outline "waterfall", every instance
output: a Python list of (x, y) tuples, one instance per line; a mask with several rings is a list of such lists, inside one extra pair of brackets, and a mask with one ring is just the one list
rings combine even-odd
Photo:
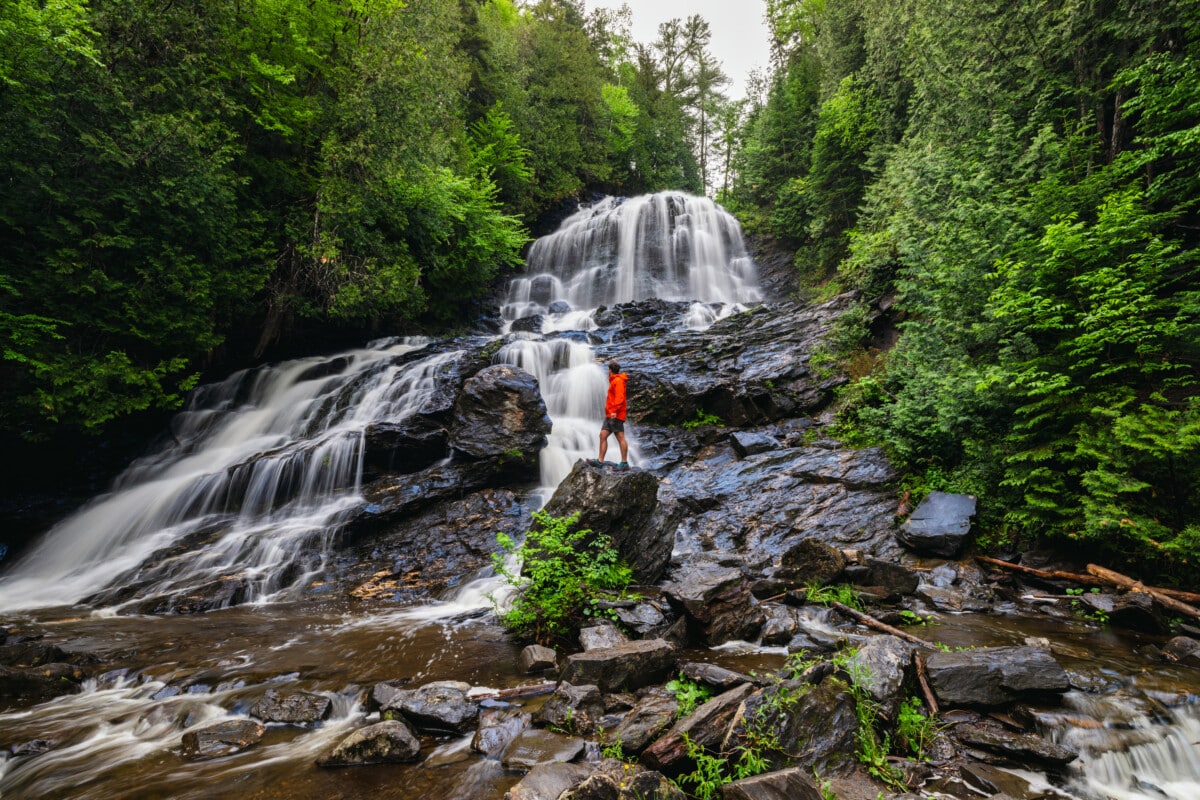
[(420, 411), (432, 396), (440, 370), (460, 355), (456, 352), (435, 354), (413, 360), (401, 358), (428, 345), (427, 339), (389, 340), (329, 358), (309, 358), (237, 373), (222, 382), (199, 387), (171, 425), (171, 443), (132, 464), (118, 479), (113, 489), (52, 529), (0, 582), (0, 609), (11, 610), (81, 602), (111, 586), (115, 589), (95, 599), (105, 604), (121, 601), (120, 588), (135, 585), (141, 598), (226, 583), (246, 603), (273, 599), (322, 569), (330, 537), (341, 519), (361, 504), (362, 444), (366, 426), (377, 420), (399, 421)]
[(578, 324), (581, 311), (604, 305), (654, 298), (728, 304), (746, 303), (761, 300), (753, 260), (747, 255), (737, 220), (710, 200), (675, 192), (666, 192), (632, 198), (607, 198), (568, 217), (558, 231), (535, 241), (527, 257), (529, 277), (512, 280), (503, 314), (506, 321), (553, 311), (557, 318), (550, 329), (560, 331), (561, 315), (573, 314), (569, 321)]
[[(174, 609), (189, 593), (216, 599), (213, 606), (291, 599), (324, 571), (338, 528), (363, 506), (362, 483), (365, 434), (374, 422), (399, 422), (426, 409), (438, 389), (438, 381), (464, 353), (436, 348), (428, 339), (386, 339), (334, 356), (297, 360), (236, 373), (223, 381), (199, 387), (170, 425), (170, 441), (128, 467), (111, 490), (53, 528), (0, 579), (0, 611), (84, 603), (111, 609), (136, 608)], [(529, 256), (530, 277), (514, 279), (502, 315), (510, 321), (535, 313), (548, 314), (540, 333), (511, 333), (492, 360), (521, 367), (537, 378), (554, 425), (541, 458), (541, 486), (530, 501), (541, 506), (577, 460), (595, 455), (608, 378), (589, 345), (554, 332), (595, 329), (595, 306), (652, 297), (697, 301), (684, 324), (702, 328), (737, 304), (759, 298), (754, 266), (743, 245), (736, 220), (709, 200), (673, 192), (629, 199), (608, 198), (569, 217), (558, 232), (535, 242)], [(631, 460), (640, 458), (635, 436), (630, 435)]]

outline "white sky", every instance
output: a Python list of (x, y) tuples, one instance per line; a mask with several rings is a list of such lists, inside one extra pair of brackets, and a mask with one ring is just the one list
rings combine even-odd
[(685, 18), (697, 13), (709, 22), (712, 33), (710, 50), (721, 63), (731, 82), (726, 88), (726, 93), (733, 98), (744, 97), (746, 77), (752, 68), (766, 66), (769, 61), (768, 33), (764, 19), (766, 7), (765, 0), (694, 0), (688, 3), (677, 0), (585, 0), (588, 8), (619, 8), (625, 1), (633, 11), (632, 34), (635, 41), (649, 45), (656, 39), (658, 25), (673, 18)]

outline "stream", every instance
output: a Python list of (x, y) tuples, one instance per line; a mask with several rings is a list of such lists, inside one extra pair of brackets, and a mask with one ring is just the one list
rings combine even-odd
[[(351, 598), (338, 581), (347, 540), (370, 550), (373, 532), (347, 534), (375, 513), (364, 492), (371, 475), (369, 443), (377, 425), (415, 422), (439, 407), (456, 369), (482, 348), (494, 363), (519, 367), (537, 378), (552, 426), (533, 478), (504, 488), (526, 512), (544, 505), (578, 459), (594, 457), (607, 377), (602, 360), (626, 353), (647, 376), (659, 355), (693, 361), (703, 380), (716, 368), (684, 347), (720, 349), (719, 333), (764, 297), (735, 219), (706, 199), (666, 193), (625, 200), (610, 198), (581, 210), (531, 248), (525, 273), (511, 280), (497, 330), (450, 342), (401, 337), (377, 340), (357, 350), (259, 367), (198, 388), (158, 444), (124, 471), (112, 488), (48, 532), (0, 576), (0, 608), (10, 644), (27, 634), (76, 655), (89, 675), (79, 692), (37, 702), (8, 701), (0, 715), (0, 797), (69, 798), (500, 798), (520, 778), (468, 749), (469, 737), (427, 737), (419, 764), (321, 770), (313, 760), (374, 715), (364, 697), (377, 682), (462, 680), (485, 690), (529, 684), (516, 665), (521, 647), (498, 627), (490, 610), (504, 595), (481, 554), (431, 593)], [(1033, 786), (1028, 796), (1104, 800), (1200, 800), (1200, 671), (1149, 660), (1143, 650), (1163, 637), (1118, 630), (1088, 620), (1051, 618), (1014, 604), (998, 604), (992, 613), (937, 613), (914, 633), (952, 647), (1022, 644), (1028, 637), (1049, 639), (1074, 686), (1059, 705), (1034, 710), (1044, 735), (1081, 752), (1064, 777), (1050, 781), (1038, 770), (1016, 771)], [(679, 528), (678, 553), (709, 546), (726, 520), (710, 520), (717, 500), (700, 496), (703, 476), (730, 467), (722, 446), (675, 427), (647, 424), (630, 428), (630, 462), (655, 473), (692, 514)], [(217, 760), (188, 761), (179, 754), (182, 732), (203, 723), (239, 718), (269, 689), (297, 689), (329, 696), (333, 713), (316, 727), (271, 724), (260, 744)], [(744, 396), (706, 384), (692, 392), (698, 403), (725, 403), (727, 416), (765, 414), (745, 425), (785, 438), (795, 398), (806, 395), (792, 364), (793, 390), (774, 377)], [(783, 648), (733, 644), (683, 655), (743, 671), (772, 672), (785, 664)], [(726, 493), (739, 497), (747, 521), (738, 543), (773, 548), (791, 526), (749, 507), (758, 486), (740, 485), (730, 468)], [(420, 477), (456, 458), (440, 439)], [(626, 322), (657, 297), (652, 324)], [(661, 403), (669, 409), (692, 401), (666, 393)], [(786, 453), (801, 454), (807, 443), (784, 441)], [(752, 359), (736, 370), (748, 376), (757, 368)]]

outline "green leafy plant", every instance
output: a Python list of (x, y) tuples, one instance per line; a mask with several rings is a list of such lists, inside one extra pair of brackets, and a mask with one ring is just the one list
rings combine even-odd
[(679, 677), (668, 682), (665, 687), (667, 691), (674, 695), (678, 703), (678, 710), (677, 715), (681, 718), (689, 716), (700, 705), (712, 697), (712, 692), (709, 688), (692, 681), (680, 672)]
[(931, 621), (932, 617), (927, 616), (923, 616), (907, 609), (903, 609), (898, 612), (904, 625), (926, 625)]
[(896, 738), (901, 745), (906, 746), (913, 756), (922, 760), (926, 760), (928, 748), (932, 743), (937, 731), (934, 721), (923, 713), (921, 700), (916, 697), (909, 697), (901, 705), (897, 715), (896, 728)]
[(726, 759), (711, 755), (685, 733), (683, 737), (688, 756), (696, 766), (692, 772), (679, 776), (678, 783), (682, 786), (687, 785), (692, 787), (692, 795), (699, 800), (710, 800), (724, 784), (729, 783), (731, 779), (726, 770), (727, 763)]
[(861, 763), (865, 765), (869, 773), (882, 781), (894, 790), (906, 791), (903, 776), (888, 760), (891, 746), (891, 736), (886, 733), (879, 733), (876, 728), (880, 713), (880, 706), (866, 687), (870, 673), (865, 665), (854, 660), (855, 650), (846, 650), (832, 660), (850, 676), (849, 690), (855, 701), (855, 709), (858, 725), (856, 736), (858, 747), (857, 755)]
[(827, 779), (822, 778), (814, 766), (813, 771), (813, 775), (818, 785), (819, 791), (823, 800), (837, 800), (836, 794), (833, 790), (832, 783)]
[(703, 409), (697, 409), (696, 415), (693, 419), (683, 422), (684, 429), (692, 430), (700, 427), (720, 425), (722, 421), (719, 416), (705, 412)]
[[(517, 591), (508, 610), (498, 610), (501, 624), (523, 636), (529, 636), (540, 641), (562, 636), (590, 616), (612, 616), (611, 610), (602, 608), (600, 602), (605, 595), (620, 596), (632, 580), (632, 571), (615, 550), (607, 537), (596, 535), (589, 529), (572, 530), (578, 521), (579, 513), (566, 517), (556, 517), (540, 511), (533, 513), (534, 525), (520, 544), (506, 533), (499, 533), (496, 539), (502, 551), (492, 555), (493, 568)], [(519, 570), (512, 569), (506, 564), (513, 555), (521, 562)]]
[(806, 600), (810, 603), (825, 605), (829, 605), (833, 602), (838, 602), (851, 608), (862, 610), (862, 603), (856, 591), (846, 583), (834, 586), (815, 585), (806, 587)]

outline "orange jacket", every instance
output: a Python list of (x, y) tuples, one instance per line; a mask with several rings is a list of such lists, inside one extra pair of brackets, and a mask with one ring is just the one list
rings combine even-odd
[(605, 417), (618, 419), (624, 421), (626, 417), (626, 384), (629, 377), (624, 373), (610, 374), (605, 406)]

